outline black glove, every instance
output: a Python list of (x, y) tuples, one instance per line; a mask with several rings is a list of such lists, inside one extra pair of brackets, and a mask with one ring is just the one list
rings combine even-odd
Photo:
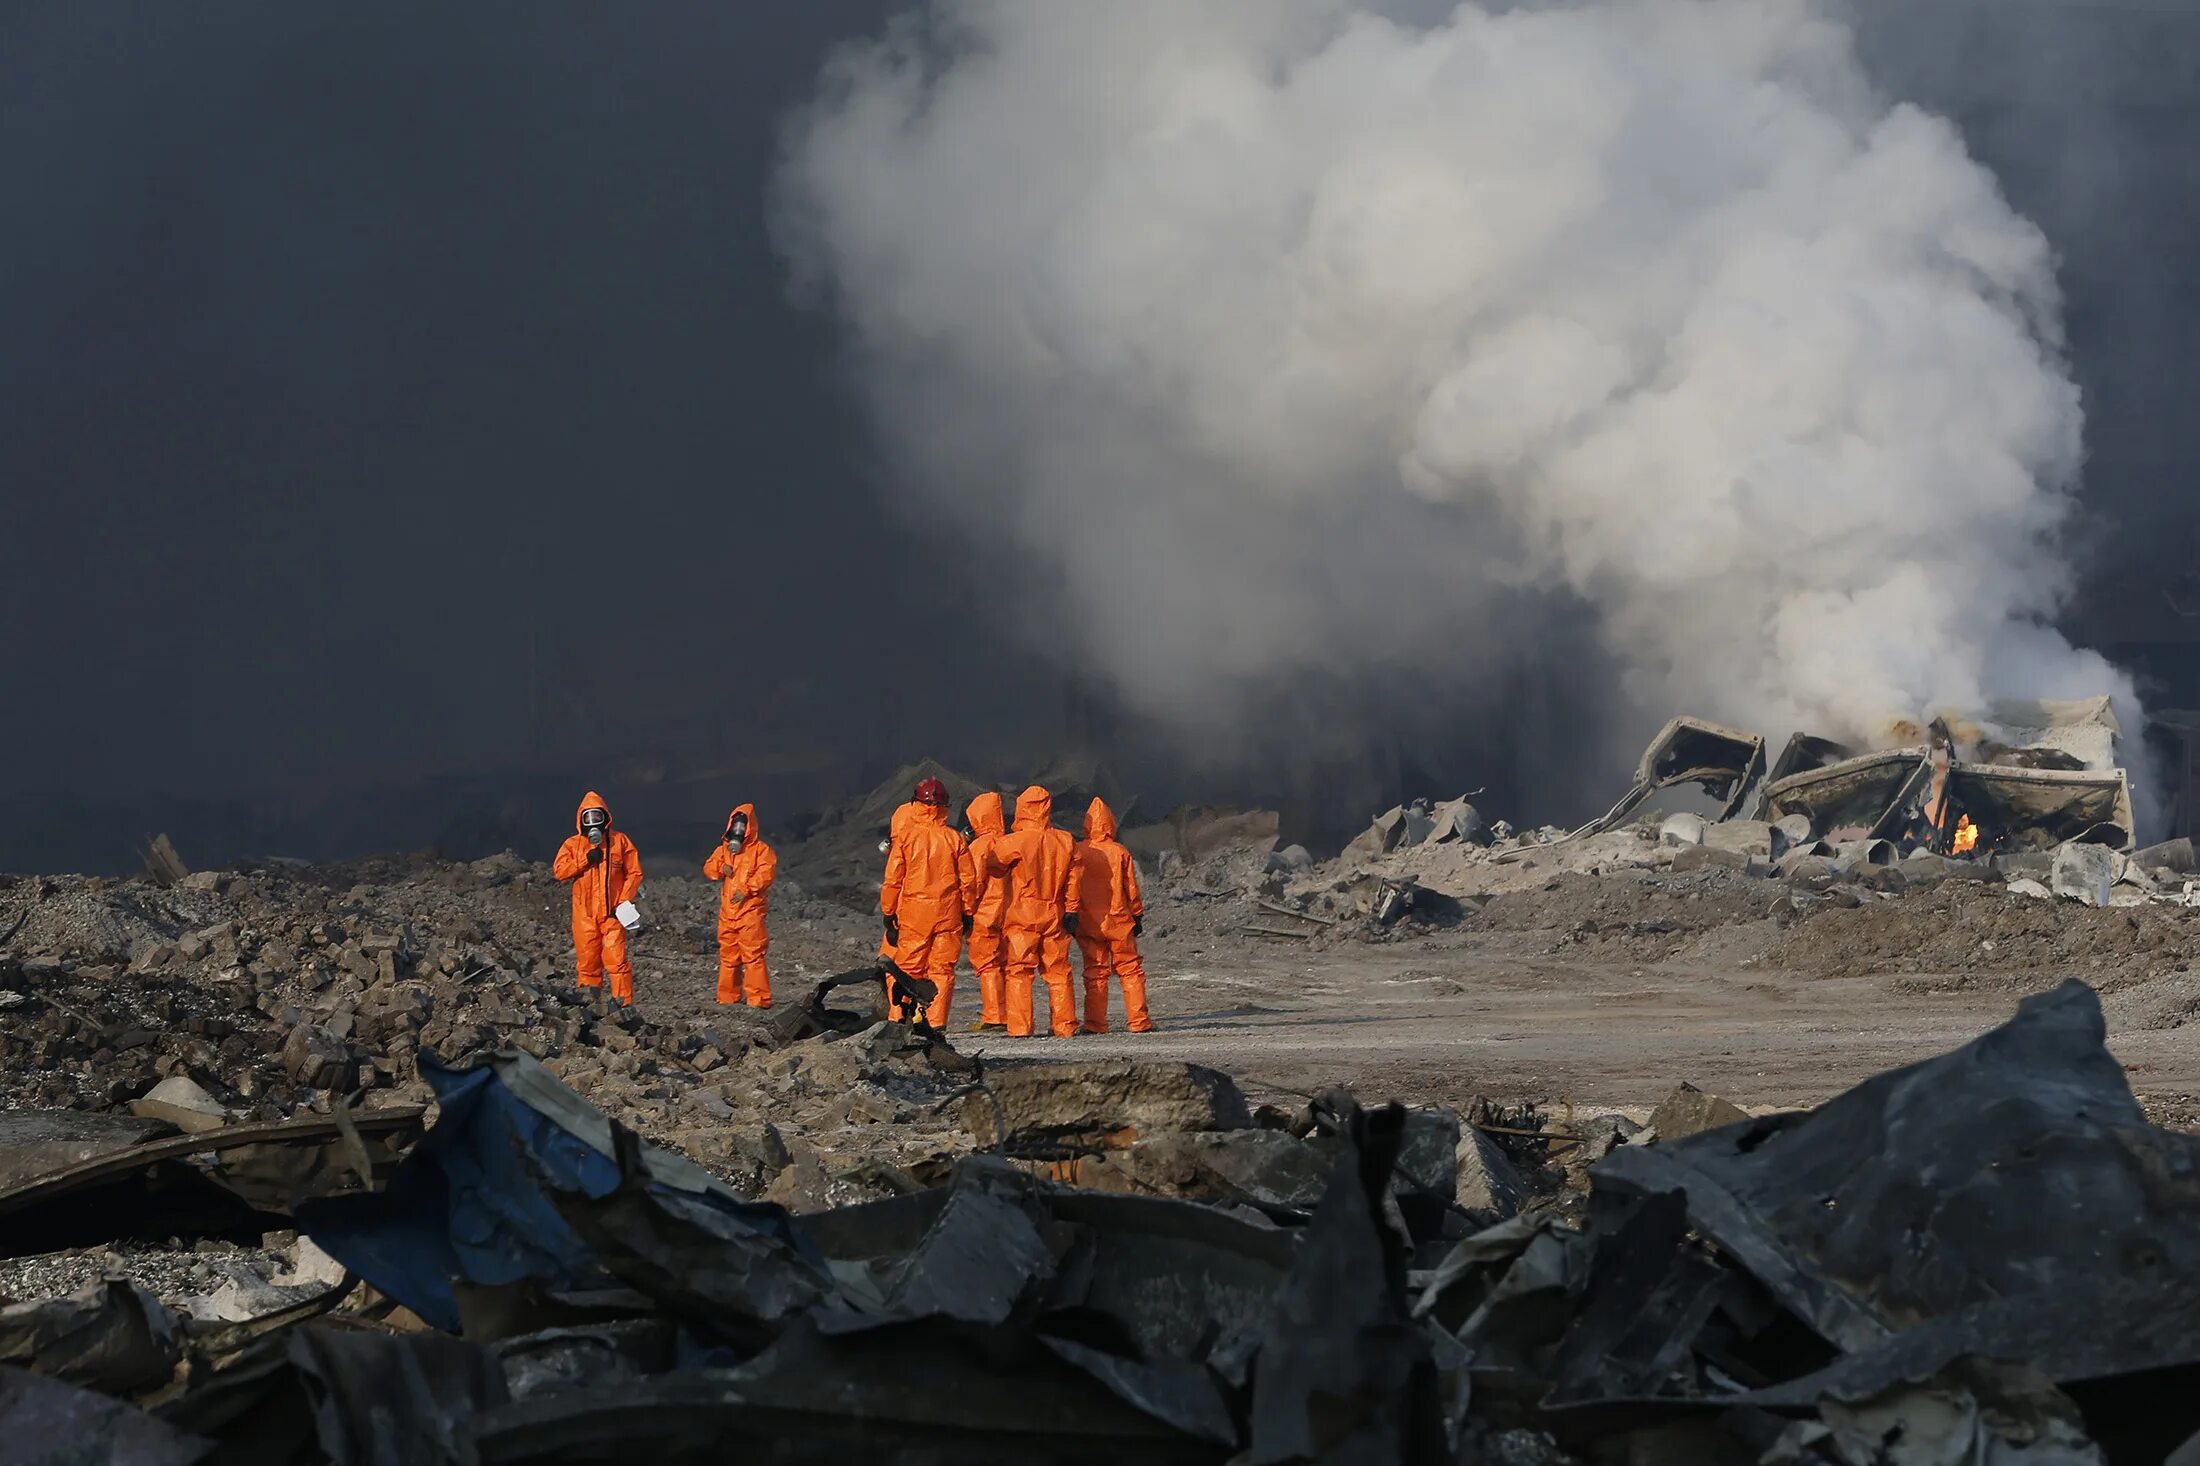
[(895, 916), (889, 915), (884, 917), (884, 929), (886, 938), (889, 943), (898, 946), (899, 942), (899, 932), (898, 921)]
[(604, 847), (600, 846), (591, 846), (588, 855), (588, 864), (592, 866), (601, 864), (605, 857)]
[(974, 917), (966, 913), (962, 919), (962, 931), (966, 937), (974, 931)]
[(1136, 916), (1133, 921), (1132, 934), (1134, 939), (1142, 936), (1143, 928), (1143, 920), (1142, 916)]
[(1074, 913), (1066, 913), (1063, 918), (1063, 926), (1066, 933), (1073, 937), (1077, 935), (1078, 929), (1078, 915)]

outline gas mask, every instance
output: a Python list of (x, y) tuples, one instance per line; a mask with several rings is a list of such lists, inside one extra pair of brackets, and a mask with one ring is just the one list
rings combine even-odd
[(725, 842), (728, 848), (737, 853), (744, 847), (747, 828), (747, 820), (738, 817), (730, 821), (726, 831)]
[(599, 845), (603, 844), (608, 824), (608, 812), (600, 808), (591, 808), (583, 812), (580, 823), (582, 831), (592, 845)]

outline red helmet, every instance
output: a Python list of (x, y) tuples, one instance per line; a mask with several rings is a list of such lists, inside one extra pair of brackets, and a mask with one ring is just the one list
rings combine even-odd
[(931, 806), (944, 807), (948, 802), (948, 793), (942, 781), (935, 777), (926, 777), (915, 786), (914, 798), (917, 803)]

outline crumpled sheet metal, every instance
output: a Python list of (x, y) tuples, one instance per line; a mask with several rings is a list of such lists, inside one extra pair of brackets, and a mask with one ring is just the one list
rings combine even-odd
[(366, 1189), (383, 1181), (421, 1132), (422, 1110), (412, 1107), (310, 1119), (228, 1126), (196, 1134), (171, 1136), (93, 1155), (83, 1161), (35, 1175), (0, 1190), (0, 1253), (9, 1256), (115, 1239), (119, 1214), (134, 1233), (160, 1236), (195, 1230), (210, 1209), (238, 1215), (254, 1210), (280, 1215), (310, 1198)]
[(2041, 770), (1958, 762), (1950, 766), (1946, 789), (1951, 815), (1970, 813), (1991, 835), (2006, 831), (2022, 837), (2018, 847), (2043, 850), (2065, 841), (2079, 840), (2127, 851), (2133, 847), (2136, 824), (2125, 770), (2093, 771)]
[(10, 1366), (0, 1365), (0, 1456), (13, 1466), (196, 1466), (213, 1452), (214, 1443), (173, 1427), (113, 1397)]
[(474, 1466), (474, 1421), (509, 1398), (495, 1356), (483, 1346), (433, 1333), (384, 1334), (309, 1325), (269, 1340), (211, 1380), (161, 1407), (158, 1415), (171, 1425), (220, 1442), (223, 1461), (310, 1466)]
[(914, 1249), (876, 1271), (842, 1274), (842, 1297), (819, 1313), (819, 1328), (829, 1335), (935, 1318), (982, 1326), (1005, 1324), (1038, 1283), (1054, 1277), (1058, 1253), (1069, 1239), (1047, 1235), (1057, 1231), (1013, 1170), (989, 1168), (982, 1163), (959, 1168), (950, 1183), (946, 1202)]
[(712, 1191), (697, 1192), (659, 1183), (653, 1148), (621, 1128), (612, 1135), (613, 1184), (607, 1191), (597, 1184), (573, 1185), (541, 1166), (535, 1176), (573, 1236), (609, 1274), (707, 1336), (748, 1350), (763, 1345), (779, 1321), (818, 1303), (832, 1290), (830, 1275), (783, 1208)]
[(1650, 795), (1665, 788), (1694, 783), (1723, 804), (1717, 819), (1730, 819), (1742, 806), (1763, 776), (1765, 764), (1764, 740), (1760, 735), (1681, 715), (1670, 720), (1648, 744), (1638, 763), (1634, 784), (1606, 814), (1572, 831), (1569, 840), (1594, 835), (1614, 827)]
[(845, 1462), (1012, 1463), (1059, 1461), (1108, 1466), (1130, 1460), (1219, 1466), (1229, 1450), (1172, 1428), (1040, 1349), (1022, 1357), (986, 1357), (968, 1337), (884, 1333), (827, 1341), (799, 1323), (764, 1356), (737, 1371), (691, 1369), (602, 1389), (574, 1391), (495, 1408), (477, 1419), (473, 1443), (481, 1466), (596, 1466), (611, 1459), (647, 1462), (654, 1466), (719, 1466), (744, 1459), (832, 1466)]
[(1666, 1145), (1618, 1150), (1594, 1171), (1596, 1185), (1647, 1194), (1676, 1190), (1687, 1198), (1689, 1220), (1829, 1342), (1849, 1352), (1870, 1348), (1904, 1328), (1969, 1307), (2031, 1294), (2057, 1297), (2075, 1313), (2084, 1298), (2143, 1273), (2155, 1285), (2200, 1275), (2200, 1140), (2149, 1127), (2117, 1062), (2107, 1051), (2099, 1000), (2090, 988), (2075, 981), (2023, 1003), (2015, 1019), (1949, 1054), (1877, 1076), (1810, 1112), (1766, 1118)]
[(1219, 1459), (1241, 1449), (1249, 1461), (1449, 1459), (1431, 1334), (1407, 1314), (1404, 1235), (1393, 1231), (1388, 1193), (1409, 1122), (1396, 1106), (1368, 1115), (1343, 1096), (1332, 1106), (1337, 1158), (1330, 1185), (1303, 1234), (1184, 1202), (1057, 1191), (998, 1157), (970, 1157), (939, 1190), (800, 1220), (736, 1197), (695, 1169), (614, 1126), (521, 1055), (462, 1072), (422, 1064), (444, 1103), (440, 1120), (382, 1195), (315, 1207), (301, 1220), (324, 1249), (432, 1323), (456, 1324), (455, 1278), (477, 1295), (529, 1281), (542, 1290), (623, 1283), (637, 1306), (679, 1326), (678, 1368), (600, 1389), (559, 1387), (490, 1407), (468, 1444), (483, 1460), (578, 1461), (614, 1443), (673, 1461), (736, 1444), (807, 1440), (802, 1460), (917, 1441), (912, 1459)]
[(149, 1292), (128, 1281), (109, 1277), (67, 1297), (21, 1303), (0, 1309), (0, 1364), (20, 1366), (61, 1381), (116, 1394), (132, 1394), (167, 1384), (181, 1357), (181, 1341), (173, 1317)]
[(1351, 1117), (1350, 1143), (1307, 1229), (1299, 1258), (1277, 1295), (1251, 1367), (1251, 1431), (1244, 1459), (1252, 1466), (1276, 1466), (1288, 1462), (1432, 1462), (1449, 1459), (1433, 1351), (1425, 1333), (1411, 1323), (1405, 1303), (1405, 1241), (1384, 1222), (1380, 1208), (1405, 1135), (1406, 1113), (1396, 1105)]
[[(601, 1287), (609, 1281), (595, 1253), (563, 1220), (553, 1192), (608, 1197), (622, 1182), (609, 1119), (575, 1095), (529, 1055), (508, 1049), (469, 1069), (449, 1069), (424, 1051), (418, 1065), (442, 1104), (438, 1122), (379, 1194), (311, 1202), (298, 1210), (300, 1226), (331, 1256), (437, 1328), (456, 1332), (461, 1322), (453, 1281), (490, 1286), (526, 1282), (567, 1289)], [(783, 1210), (746, 1201), (687, 1160), (646, 1145), (637, 1152), (644, 1185), (748, 1225), (772, 1229), (791, 1242)]]
[(1933, 774), (1930, 746), (1875, 751), (1799, 770), (1766, 783), (1760, 800), (1759, 817), (1770, 821), (1796, 814), (1808, 819), (1815, 835), (1831, 839), (1838, 831), (1863, 831), (1864, 838), (1889, 839), (1903, 831), (1922, 804)]
[[(1610, 1454), (1624, 1436), (1658, 1460), (1720, 1459), (1739, 1443), (1750, 1461), (2074, 1466), (2162, 1460), (2200, 1426), (2200, 1138), (2148, 1126), (2104, 1040), (2099, 1003), (2089, 987), (2073, 983), (2023, 1003), (2011, 1022), (1944, 1056), (1879, 1076), (1808, 1113), (1764, 1117), (1662, 1144), (1620, 1147), (1598, 1166), (1583, 1229), (1521, 1219), (1465, 1240), (1424, 1279), (1416, 1314), (1448, 1331), (1469, 1352), (1476, 1397), (1509, 1401), (1573, 1447)], [(1724, 1444), (1700, 1450), (1707, 1430)]]
[[(1384, 1223), (1381, 1208), (1406, 1120), (1395, 1108), (1353, 1123), (1332, 1183), (1303, 1238), (1180, 1203), (1056, 1192), (1002, 1162), (977, 1157), (958, 1168), (943, 1198), (905, 1197), (843, 1212), (820, 1240), (838, 1289), (735, 1367), (634, 1382), (616, 1393), (568, 1392), (494, 1411), (481, 1425), (482, 1461), (583, 1461), (618, 1441), (664, 1460), (702, 1459), (699, 1451), (800, 1440), (803, 1461), (885, 1448), (912, 1460), (1218, 1461), (1240, 1449), (1244, 1461), (1449, 1461), (1430, 1336), (1407, 1316), (1403, 1287), (1405, 1242)], [(1148, 1309), (1167, 1288), (1187, 1292), (1211, 1284), (1203, 1299)]]
[(2087, 1436), (2084, 1420), (2071, 1401), (2030, 1368), (1967, 1358), (1926, 1379), (1895, 1384), (1868, 1396), (1830, 1395), (1818, 1402), (1815, 1419), (1793, 1422), (1760, 1458), (1761, 1466), (2106, 1466), (2102, 1449)]

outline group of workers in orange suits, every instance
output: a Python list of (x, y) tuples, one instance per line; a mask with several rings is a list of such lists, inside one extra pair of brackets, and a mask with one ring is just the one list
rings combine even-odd
[[(1045, 981), (1050, 1032), (1057, 1037), (1107, 1032), (1110, 977), (1121, 987), (1128, 1030), (1152, 1032), (1140, 950), (1144, 909), (1135, 860), (1118, 838), (1114, 813), (1097, 797), (1086, 810), (1082, 841), (1052, 826), (1052, 795), (1034, 784), (1017, 797), (1014, 828), (1007, 828), (1000, 795), (982, 792), (967, 805), (968, 836), (948, 823), (946, 789), (941, 780), (926, 777), (891, 817), (879, 900), (885, 930), (877, 960), (937, 986), (924, 1017), (937, 1030), (948, 1025), (957, 963), (966, 940), (980, 989), (980, 1015), (969, 1030), (1029, 1037), (1035, 1031), (1034, 983)], [(579, 983), (599, 990), (608, 976), (613, 999), (631, 1005), (634, 980), (619, 909), (639, 892), (642, 865), (631, 839), (614, 829), (604, 800), (591, 790), (576, 813), (576, 832), (558, 850), (553, 874), (570, 883)], [(730, 813), (719, 845), (704, 862), (703, 875), (720, 883), (718, 1002), (768, 1009), (772, 1001), (767, 964), (769, 892), (777, 873), (777, 855), (761, 835), (753, 805), (741, 804)], [(1083, 956), (1083, 1011), (1080, 1025), (1068, 958), (1073, 939)], [(914, 1016), (893, 1007), (894, 991), (888, 986), (891, 1017)]]
[[(879, 959), (936, 985), (925, 1021), (938, 1030), (948, 1025), (958, 957), (965, 940), (979, 984), (980, 1013), (970, 1030), (1029, 1037), (1035, 1031), (1034, 984), (1043, 979), (1047, 989), (1049, 1030), (1056, 1037), (1107, 1032), (1110, 977), (1120, 984), (1129, 1031), (1152, 1032), (1139, 944), (1144, 912), (1134, 858), (1116, 838), (1117, 825), (1105, 802), (1095, 797), (1086, 813), (1083, 841), (1053, 826), (1050, 792), (1035, 784), (1018, 796), (1014, 828), (1006, 828), (1000, 795), (982, 792), (967, 805), (968, 838), (948, 824), (946, 787), (935, 777), (919, 782), (910, 801), (897, 809), (889, 828), (887, 864), (879, 901), (885, 928)], [(1068, 953), (1073, 938), (1083, 953), (1084, 1003), (1080, 1026)]]

